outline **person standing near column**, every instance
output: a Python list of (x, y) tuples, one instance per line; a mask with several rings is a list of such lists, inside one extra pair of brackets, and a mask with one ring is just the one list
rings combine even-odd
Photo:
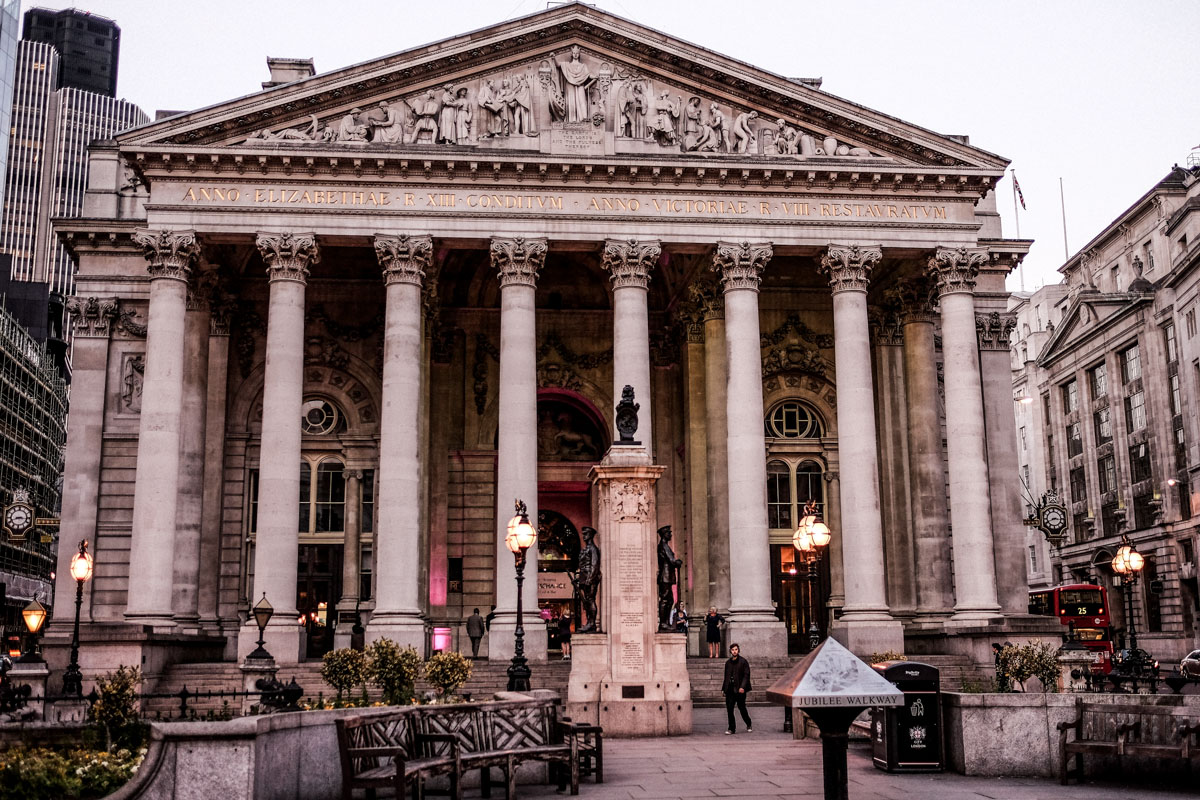
[(485, 632), (485, 627), (484, 620), (480, 615), (478, 608), (474, 608), (473, 613), (466, 621), (466, 631), (471, 643), (472, 651), (472, 658), (478, 658), (478, 654), (479, 646)]
[(751, 690), (750, 667), (746, 659), (740, 656), (740, 646), (735, 643), (729, 647), (730, 657), (725, 663), (722, 690), (725, 696), (728, 723), (726, 735), (735, 734), (734, 706), (736, 705), (745, 724), (747, 733), (752, 733), (752, 722), (746, 706), (747, 695)]
[(138, 230), (132, 235), (149, 260), (150, 288), (145, 366), (139, 429), (129, 561), (130, 583), (125, 614), (127, 621), (168, 631), (174, 628), (173, 593), (176, 520), (179, 489), (179, 473), (185, 362), (185, 327), (187, 282), (201, 251), (194, 232)]

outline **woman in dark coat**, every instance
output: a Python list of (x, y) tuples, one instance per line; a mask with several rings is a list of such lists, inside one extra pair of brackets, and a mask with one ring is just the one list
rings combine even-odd
[(572, 632), (570, 611), (568, 609), (560, 618), (558, 622), (559, 628), (559, 639), (563, 655), (563, 660), (570, 660), (571, 656), (570, 651), (570, 645)]
[(721, 627), (724, 622), (723, 618), (717, 612), (716, 607), (711, 607), (704, 619), (706, 626), (706, 640), (708, 644), (709, 654), (709, 658), (718, 658), (720, 653), (721, 633)]

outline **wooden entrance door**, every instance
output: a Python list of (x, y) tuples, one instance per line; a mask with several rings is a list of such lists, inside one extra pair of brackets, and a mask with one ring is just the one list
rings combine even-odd
[(333, 648), (333, 634), (336, 623), (336, 604), (342, 593), (342, 563), (343, 549), (341, 545), (325, 544), (299, 545), (299, 557), (297, 587), (297, 610), (305, 617), (306, 643), (305, 657), (310, 658), (319, 658)]

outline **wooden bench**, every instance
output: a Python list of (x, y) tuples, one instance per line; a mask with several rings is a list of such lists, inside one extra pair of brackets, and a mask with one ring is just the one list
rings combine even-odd
[[(412, 780), (414, 799), (420, 796), (424, 777), (450, 774), (450, 796), (461, 799), (462, 773), (479, 768), (483, 797), (490, 797), (493, 785), (504, 785), (507, 798), (515, 798), (517, 770), (523, 762), (546, 761), (557, 776), (560, 790), (570, 783), (571, 794), (576, 794), (581, 773), (595, 776), (597, 783), (603, 782), (602, 728), (579, 724), (561, 716), (561, 706), (558, 698), (532, 699), (405, 707), (338, 720), (339, 747), (343, 766), (343, 798), (350, 800), (354, 789), (394, 785), (399, 797)], [(494, 783), (491, 770), (499, 768), (504, 780)]]
[[(1083, 779), (1083, 755), (1137, 756), (1168, 759), (1181, 759), (1190, 768), (1191, 760), (1200, 756), (1200, 723), (1191, 723), (1187, 709), (1173, 706), (1093, 703), (1078, 697), (1075, 704), (1076, 714), (1074, 721), (1058, 723), (1060, 754), (1060, 782), (1065, 786), (1071, 778)], [(1075, 731), (1074, 739), (1067, 739), (1070, 731)], [(1073, 757), (1074, 768), (1069, 767)]]

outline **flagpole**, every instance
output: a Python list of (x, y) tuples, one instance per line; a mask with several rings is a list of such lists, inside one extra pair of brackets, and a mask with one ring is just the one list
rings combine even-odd
[(1063, 188), (1063, 180), (1060, 175), (1060, 203), (1062, 211), (1063, 240), (1064, 246), (1064, 261), (1069, 260), (1069, 253), (1067, 239), (1067, 230), (1065, 210), (1065, 198)]
[[(1021, 239), (1016, 185), (1015, 168), (1012, 171), (1012, 188), (1016, 234), (1017, 239)], [(1019, 291), (1024, 292), (1025, 288), (1023, 270), (1023, 260), (1018, 263)]]

